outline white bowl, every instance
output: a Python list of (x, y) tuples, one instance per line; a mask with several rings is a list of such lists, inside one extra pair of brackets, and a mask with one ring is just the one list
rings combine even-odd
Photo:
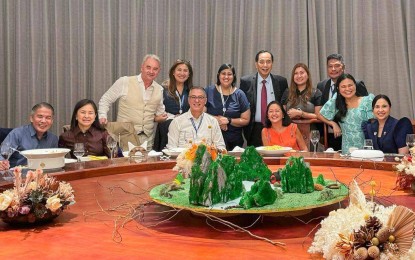
[(266, 150), (266, 146), (259, 146), (261, 147), (257, 147), (256, 149), (260, 154), (265, 155), (277, 156), (281, 156), (288, 152), (292, 150), (292, 148), (290, 147), (282, 147), (282, 149), (276, 150)]
[(70, 151), (70, 149), (64, 148), (51, 148), (49, 149), (39, 149), (27, 150), (20, 152), (23, 156), (27, 158), (28, 164), (28, 168), (33, 169), (51, 169), (62, 168), (65, 164), (65, 160), (64, 156)]
[(383, 161), (384, 155), (384, 154), (382, 151), (378, 150), (367, 150), (357, 149), (359, 150), (354, 150), (350, 155), (352, 159), (363, 159), (377, 161)]

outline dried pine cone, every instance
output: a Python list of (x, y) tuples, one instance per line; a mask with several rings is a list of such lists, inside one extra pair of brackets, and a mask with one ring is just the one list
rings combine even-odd
[(382, 227), (382, 224), (379, 219), (375, 216), (370, 216), (366, 221), (366, 227), (369, 229), (373, 229), (375, 233)]
[(353, 232), (354, 237), (353, 242), (354, 240), (353, 244), (356, 249), (362, 247), (366, 247), (371, 245), (371, 240), (374, 236), (374, 232), (373, 229), (369, 229), (365, 226), (361, 226), (359, 230)]

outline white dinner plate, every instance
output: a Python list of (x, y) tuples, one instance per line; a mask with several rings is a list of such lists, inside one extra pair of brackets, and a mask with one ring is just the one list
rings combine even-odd
[(261, 147), (257, 147), (256, 149), (260, 154), (270, 156), (281, 156), (288, 152), (292, 150), (292, 148), (290, 147), (282, 147), (282, 149), (276, 150), (266, 150), (266, 147), (264, 146), (259, 146)]
[(64, 159), (65, 163), (65, 164), (77, 162), (77, 160), (76, 159), (66, 158)]
[(162, 152), (167, 155), (169, 156), (173, 156), (175, 157), (179, 155), (179, 154), (185, 150), (187, 149), (185, 148), (174, 148), (170, 149), (163, 149)]

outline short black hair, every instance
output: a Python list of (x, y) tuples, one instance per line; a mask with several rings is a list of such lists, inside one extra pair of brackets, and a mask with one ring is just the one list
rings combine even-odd
[(269, 53), (271, 56), (272, 63), (274, 60), (273, 54), (269, 51), (267, 50), (261, 50), (256, 54), (255, 58), (255, 62), (258, 62), (259, 58), (259, 55), (263, 53)]

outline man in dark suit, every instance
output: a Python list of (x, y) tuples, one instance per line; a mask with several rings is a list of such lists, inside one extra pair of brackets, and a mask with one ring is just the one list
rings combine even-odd
[[(322, 81), (317, 84), (317, 88), (322, 92), (322, 105), (324, 105), (336, 92), (335, 84), (339, 76), (345, 72), (345, 66), (343, 56), (340, 54), (332, 54), (327, 57), (327, 73), (329, 78)], [(331, 127), (329, 127), (328, 140), (329, 147), (331, 147), (335, 150), (341, 150), (341, 136), (336, 138), (335, 138)], [(356, 93), (359, 96), (367, 96), (368, 92), (363, 81), (356, 80)]]
[[(263, 127), (264, 118), (266, 109), (261, 109), (273, 100), (280, 102), (284, 92), (288, 87), (287, 79), (281, 76), (272, 74), (271, 73), (274, 58), (271, 52), (265, 50), (261, 50), (256, 55), (255, 60), (255, 64), (257, 71), (257, 73), (251, 75), (243, 76), (240, 83), (240, 88), (246, 95), (250, 104), (251, 116), (250, 122), (244, 129), (244, 135), (248, 145), (252, 145), (256, 147), (262, 146), (261, 132)], [(262, 99), (266, 100), (266, 104), (262, 104)], [(265, 86), (264, 90), (261, 89)]]

